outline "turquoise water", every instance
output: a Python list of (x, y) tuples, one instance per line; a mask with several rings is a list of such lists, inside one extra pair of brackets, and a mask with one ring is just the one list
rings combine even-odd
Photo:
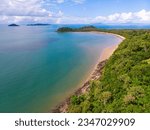
[(70, 93), (74, 91), (87, 77), (91, 72), (98, 60), (103, 48), (119, 43), (122, 40), (114, 36), (101, 34), (87, 33), (59, 33), (55, 32), (56, 28), (52, 26), (42, 27), (28, 27), (24, 26), (18, 27), (11, 27), (1, 26), (0, 33), (0, 112), (47, 112), (66, 97)]

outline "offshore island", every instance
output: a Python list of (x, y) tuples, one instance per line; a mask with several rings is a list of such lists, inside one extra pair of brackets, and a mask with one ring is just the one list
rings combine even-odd
[(14, 27), (18, 27), (20, 25), (14, 24), (10, 24), (7, 26)]
[(50, 26), (52, 24), (46, 24), (48, 23), (44, 24), (46, 23), (37, 23), (35, 24), (27, 24), (27, 26)]
[(86, 113), (119, 113), (130, 112), (134, 113), (139, 112), (150, 112), (150, 104), (149, 100), (150, 96), (150, 53), (150, 30), (143, 30), (145, 29), (137, 30), (133, 30), (129, 29), (123, 30), (111, 30), (99, 29), (93, 26), (88, 26), (84, 27), (75, 29), (68, 27), (63, 27), (58, 29), (57, 32), (61, 33), (70, 32), (89, 32), (110, 34), (122, 38), (122, 42), (117, 46), (113, 47), (110, 54), (107, 54), (108, 50), (108, 48), (103, 52), (100, 61), (90, 78), (82, 87), (78, 89), (63, 102), (59, 104), (51, 111), (53, 112)]

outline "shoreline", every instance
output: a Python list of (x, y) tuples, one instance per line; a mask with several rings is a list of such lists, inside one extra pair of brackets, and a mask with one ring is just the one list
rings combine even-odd
[(112, 35), (117, 37), (123, 40), (127, 39), (126, 38), (118, 34), (111, 33), (109, 32), (105, 32), (95, 31), (91, 31), (92, 33), (103, 34)]
[(69, 105), (70, 103), (71, 97), (74, 95), (78, 96), (85, 93), (89, 91), (90, 83), (91, 81), (99, 79), (101, 77), (103, 69), (106, 63), (109, 58), (114, 52), (118, 47), (119, 44), (125, 40), (125, 37), (121, 36), (121, 35), (105, 32), (91, 31), (92, 33), (105, 34), (109, 35), (113, 35), (117, 37), (121, 38), (122, 41), (118, 44), (108, 47), (104, 48), (100, 56), (100, 60), (99, 58), (98, 62), (93, 69), (93, 70), (87, 79), (87, 81), (86, 79), (84, 84), (83, 82), (83, 85), (76, 90), (70, 95), (65, 99), (64, 100), (64, 101), (60, 103), (52, 109), (51, 110), (50, 112), (55, 113), (66, 113)]

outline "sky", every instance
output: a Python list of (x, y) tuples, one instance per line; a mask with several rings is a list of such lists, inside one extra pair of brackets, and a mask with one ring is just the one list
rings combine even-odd
[(114, 24), (135, 23), (150, 24), (150, 0), (0, 0), (0, 24), (4, 24), (17, 23), (21, 24), (32, 23), (40, 23), (61, 24), (82, 24), (101, 23)]

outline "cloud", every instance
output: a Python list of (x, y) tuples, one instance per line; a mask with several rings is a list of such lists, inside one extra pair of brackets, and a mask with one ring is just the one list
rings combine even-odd
[(150, 22), (150, 11), (147, 11), (143, 9), (144, 10), (138, 11), (140, 12), (135, 13), (135, 15), (139, 20), (145, 22), (143, 21), (148, 22)]
[(74, 2), (78, 4), (81, 4), (85, 2), (85, 0), (71, 0)]
[(107, 16), (98, 16), (94, 18), (90, 17), (82, 17), (70, 16), (66, 16), (64, 15), (60, 18), (59, 19), (57, 23), (67, 23), (67, 24), (71, 23), (78, 24), (82, 23), (86, 24), (97, 23), (113, 23), (117, 24), (122, 23), (139, 23), (150, 24), (150, 11), (147, 11), (143, 9), (144, 10), (141, 10), (137, 12), (133, 12), (121, 13), (117, 13), (111, 14)]
[(62, 17), (64, 15), (62, 11), (60, 9), (58, 13), (57, 12), (57, 17)]
[(2, 24), (17, 23), (55, 23), (56, 19), (45, 17), (40, 17), (26, 16), (1, 16), (0, 20), (1, 18), (2, 20), (0, 23)]
[[(63, 16), (63, 13), (60, 9), (58, 12), (54, 12), (50, 11), (51, 6), (48, 7), (50, 8), (46, 8), (45, 4), (48, 2), (45, 0), (11, 0), (1, 0), (0, 9), (0, 23), (7, 23), (5, 24), (12, 23), (21, 23), (38, 22), (53, 22), (57, 21), (58, 18)], [(61, 3), (65, 1), (63, 0), (55, 0), (55, 2)], [(52, 3), (52, 0), (49, 0), (50, 3)]]
[(47, 10), (42, 7), (42, 2), (44, 1), (40, 0), (27, 0), (29, 1), (25, 0), (1, 0), (0, 11), (0, 15), (7, 16), (40, 16), (38, 17), (50, 16), (51, 14), (51, 12)]
[(5, 24), (12, 23), (23, 23), (38, 22), (57, 23), (126, 23), (130, 22), (135, 23), (149, 23), (150, 25), (150, 11), (144, 10), (144, 9), (137, 12), (131, 12), (117, 13), (111, 14), (107, 16), (102, 16), (102, 15), (95, 17), (95, 18), (91, 16), (92, 17), (67, 16), (67, 14), (64, 14), (62, 10), (60, 10), (57, 6), (57, 8), (55, 7), (59, 4), (62, 4), (66, 2), (76, 3), (77, 4), (81, 4), (85, 2), (87, 0), (1, 0), (0, 9), (0, 23), (7, 23)]
[(81, 4), (86, 0), (1, 0), (0, 9), (0, 23), (6, 23), (4, 24), (15, 23), (26, 23), (39, 22), (56, 23), (60, 23), (69, 21), (72, 23), (73, 22), (78, 22), (79, 20), (80, 19), (80, 22), (84, 21), (85, 23), (85, 20), (81, 20), (82, 18), (78, 18), (74, 17), (72, 21), (70, 21), (70, 17), (65, 17), (63, 12), (60, 10), (55, 10), (55, 12), (49, 11), (53, 9), (53, 6), (57, 7), (57, 4), (61, 4), (65, 2), (72, 2), (77, 4)]
[(94, 18), (92, 22), (98, 22), (113, 23), (125, 23), (129, 22), (136, 23), (150, 23), (150, 11), (147, 11), (143, 9), (144, 10), (138, 11), (140, 12), (135, 12), (121, 13), (117, 13), (106, 16), (98, 16), (95, 18)]
[(61, 18), (60, 17), (58, 21), (60, 21), (56, 23), (60, 23), (71, 24), (86, 24), (90, 23), (91, 19), (92, 18), (82, 17), (70, 16), (66, 16), (64, 14)]
[(56, 0), (56, 2), (60, 4), (65, 2), (65, 0)]

